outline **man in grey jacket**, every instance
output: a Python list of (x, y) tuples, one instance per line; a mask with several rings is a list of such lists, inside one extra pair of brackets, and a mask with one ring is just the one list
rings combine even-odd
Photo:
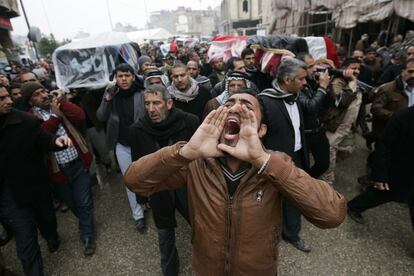
[[(129, 126), (145, 115), (144, 97), (142, 93), (143, 89), (142, 85), (135, 80), (135, 73), (132, 67), (127, 64), (119, 64), (113, 72), (117, 84), (108, 86), (104, 95), (100, 106), (97, 111), (97, 116), (98, 120), (107, 122), (106, 137), (108, 148), (115, 148), (116, 155), (122, 174), (126, 171), (131, 162), (131, 150), (129, 140)], [(138, 204), (134, 193), (127, 189), (128, 199), (137, 230), (141, 232), (145, 229), (145, 224), (143, 208)]]

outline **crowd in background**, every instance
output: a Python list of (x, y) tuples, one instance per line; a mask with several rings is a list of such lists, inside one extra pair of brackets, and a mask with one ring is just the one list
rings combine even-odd
[[(371, 43), (365, 34), (356, 44), (351, 56), (338, 44), (341, 65), (336, 68), (330, 59), (315, 59), (308, 53), (297, 53), (296, 58), (288, 57), (283, 59), (276, 78), (263, 73), (255, 67), (255, 51), (248, 47), (238, 56), (225, 61), (223, 56), (218, 55), (208, 58), (209, 43), (198, 44), (191, 48), (180, 46), (174, 41), (170, 44), (170, 52), (164, 56), (158, 46), (145, 45), (140, 48), (139, 71), (124, 63), (118, 65), (113, 73), (114, 82), (101, 89), (71, 89), (65, 92), (57, 89), (53, 64), (49, 61), (32, 62), (26, 59), (13, 64), (0, 74), (0, 165), (2, 169), (0, 177), (0, 217), (4, 230), (0, 238), (3, 245), (14, 237), (18, 255), (26, 275), (43, 275), (42, 257), (37, 239), (37, 228), (46, 241), (50, 252), (58, 251), (60, 243), (55, 212), (70, 210), (79, 220), (79, 234), (85, 256), (93, 255), (96, 247), (92, 185), (102, 185), (106, 175), (119, 172), (124, 175), (132, 162), (156, 150), (183, 140), (188, 140), (211, 111), (225, 105), (231, 96), (242, 91), (256, 95), (262, 105), (267, 132), (261, 141), (267, 149), (284, 152), (292, 158), (297, 166), (314, 178), (320, 178), (335, 187), (335, 168), (338, 152), (352, 153), (356, 146), (355, 135), (362, 135), (370, 152), (367, 162), (367, 174), (357, 179), (361, 186), (361, 194), (348, 202), (348, 214), (355, 222), (364, 223), (363, 211), (390, 201), (408, 202), (412, 222), (414, 228), (414, 196), (411, 157), (413, 153), (414, 113), (414, 45), (403, 46), (401, 36), (397, 36), (389, 47), (379, 39)], [(179, 260), (175, 242), (175, 208), (190, 223), (186, 188), (182, 188), (169, 192), (160, 192), (151, 196), (139, 195), (126, 188), (133, 223), (141, 234), (146, 228), (147, 210), (152, 210), (160, 244), (161, 266), (164, 275), (178, 275)], [(283, 214), (282, 238), (301, 251), (310, 252), (312, 247), (300, 237), (301, 215), (297, 208), (283, 201)], [(237, 189), (237, 172), (228, 171), (235, 192)], [(57, 137), (69, 137), (73, 147), (57, 142)], [(25, 128), (20, 132), (14, 129), (20, 125)], [(33, 162), (41, 163), (33, 167)]]

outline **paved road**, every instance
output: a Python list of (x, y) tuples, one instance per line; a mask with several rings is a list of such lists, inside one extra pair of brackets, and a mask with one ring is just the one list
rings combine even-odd
[[(348, 218), (340, 227), (332, 230), (320, 230), (304, 220), (302, 236), (313, 248), (310, 254), (301, 253), (282, 241), (280, 248), (279, 275), (410, 275), (414, 275), (414, 238), (407, 207), (401, 204), (391, 203), (366, 212), (365, 217), (368, 223), (360, 226)], [(78, 237), (76, 221), (71, 213), (58, 213), (59, 232), (63, 242), (59, 251), (51, 254), (47, 251), (44, 240), (40, 241), (45, 265), (46, 275), (97, 275), (101, 276), (130, 275), (160, 275), (157, 239), (152, 219), (149, 219), (149, 230), (143, 235), (135, 231), (131, 217), (125, 191), (120, 182), (120, 176), (113, 176), (104, 188), (94, 187), (97, 239), (97, 253), (89, 259), (84, 258), (81, 249), (81, 244)], [(338, 180), (334, 187), (350, 199), (358, 193), (358, 185), (354, 179), (364, 172), (364, 161), (368, 153), (359, 138), (359, 146), (354, 154), (339, 162), (337, 170)], [(189, 237), (190, 229), (183, 219), (179, 218), (177, 246), (181, 258), (182, 270), (181, 275), (192, 275), (190, 266), (191, 250)], [(20, 275), (22, 272), (15, 251), (14, 243), (10, 243), (1, 249), (9, 267)]]

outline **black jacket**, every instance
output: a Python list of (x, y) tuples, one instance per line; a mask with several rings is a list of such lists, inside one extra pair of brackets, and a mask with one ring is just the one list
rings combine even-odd
[(414, 164), (413, 160), (414, 152), (414, 107), (410, 107), (394, 113), (388, 122), (382, 137), (376, 144), (376, 149), (374, 153), (374, 160), (372, 168), (372, 177), (374, 181), (381, 182), (388, 182), (391, 191), (396, 198), (402, 201), (412, 200), (414, 196)]
[[(152, 123), (148, 115), (142, 118), (130, 127), (130, 140), (132, 160), (134, 161), (144, 156), (154, 152), (165, 146), (174, 144), (180, 141), (188, 141), (196, 130), (199, 124), (198, 118), (192, 114), (184, 112), (174, 107), (166, 120), (158, 124)], [(162, 191), (152, 194), (149, 202), (152, 208), (155, 224), (159, 229), (176, 227), (175, 214), (175, 198), (170, 191)], [(179, 210), (188, 222), (187, 206), (178, 206), (182, 208)], [(176, 190), (178, 194), (183, 196), (186, 203), (186, 188), (181, 188)], [(142, 197), (138, 199), (142, 202)]]
[(315, 90), (309, 85), (306, 85), (302, 90), (299, 95), (298, 100), (299, 105), (300, 105), (303, 112), (304, 126), (305, 132), (317, 133), (317, 132), (321, 131), (322, 126), (321, 119), (319, 115), (322, 108), (325, 102), (325, 96), (327, 92), (322, 88), (320, 87)]
[[(264, 105), (266, 122), (267, 124), (267, 132), (263, 140), (264, 146), (268, 149), (284, 152), (293, 158), (294, 155), (295, 135), (293, 125), (288, 112), (285, 106), (285, 101), (282, 99), (271, 98), (271, 97), (259, 94), (260, 99)], [(297, 104), (300, 117), (300, 128), (303, 156), (303, 162), (305, 166), (303, 169), (307, 170), (309, 166), (309, 162), (305, 140), (304, 129), (304, 123), (301, 108), (299, 104)]]
[(57, 151), (62, 149), (55, 145), (56, 136), (49, 133), (42, 129), (38, 120), (33, 116), (28, 113), (13, 109), (6, 117), (4, 123), (0, 128), (0, 166), (1, 170), (0, 177), (0, 185), (6, 185), (10, 191), (16, 203), (20, 206), (24, 206), (32, 204), (38, 201), (47, 193), (49, 193), (49, 180), (45, 163), (45, 151)]

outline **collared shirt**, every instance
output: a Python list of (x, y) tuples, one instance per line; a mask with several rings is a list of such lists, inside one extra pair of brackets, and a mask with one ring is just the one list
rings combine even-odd
[[(74, 147), (70, 147), (66, 149), (61, 151), (59, 151), (54, 153), (58, 164), (65, 164), (70, 162), (78, 158), (78, 154), (76, 148)], [(44, 121), (47, 121), (52, 116), (52, 112), (49, 110), (49, 111), (41, 109), (42, 108), (35, 107), (36, 111), (40, 112), (39, 113), (42, 117)], [(57, 129), (56, 135), (61, 136), (66, 136), (67, 134), (62, 124), (59, 124), (58, 131)]]
[(290, 104), (284, 101), (284, 103), (288, 112), (290, 118), (294, 129), (295, 139), (294, 152), (295, 152), (299, 151), (302, 147), (301, 137), (300, 130), (300, 119), (298, 107), (296, 103)]
[(404, 87), (404, 92), (408, 97), (408, 107), (410, 107), (414, 105), (414, 88), (409, 86), (408, 85), (405, 81), (403, 81)]

